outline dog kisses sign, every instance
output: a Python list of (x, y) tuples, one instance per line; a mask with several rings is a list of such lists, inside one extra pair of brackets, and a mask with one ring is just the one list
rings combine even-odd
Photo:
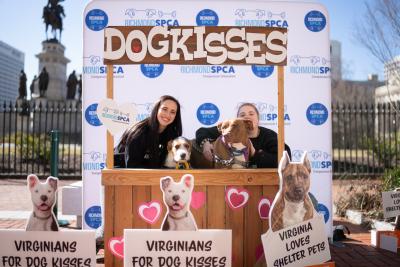
[(276, 267), (287, 266), (305, 266), (323, 263), (331, 259), (330, 255), (329, 244), (326, 236), (323, 216), (317, 213), (310, 199), (309, 195), (311, 166), (305, 151), (302, 157), (301, 162), (297, 163), (290, 162), (289, 155), (285, 152), (280, 162), (278, 171), (281, 180), (280, 189), (274, 200), (269, 214), (270, 220), (270, 227), (267, 233), (261, 236), (267, 265)]
[(21, 266), (34, 267), (38, 266), (43, 267), (80, 266), (87, 267), (96, 265), (95, 255), (96, 251), (95, 244), (95, 232), (86, 230), (80, 231), (59, 231), (59, 227), (56, 217), (53, 212), (53, 208), (56, 202), (56, 195), (58, 187), (58, 178), (51, 176), (47, 178), (45, 182), (40, 182), (38, 177), (34, 174), (27, 175), (27, 183), (31, 198), (33, 210), (27, 222), (25, 231), (18, 229), (12, 229), (0, 230), (0, 238), (1, 242), (0, 251), (0, 267), (17, 267)]
[(35, 231), (13, 230), (0, 230), (1, 247), (0, 252), (0, 266), (5, 267), (52, 267), (71, 266), (92, 267), (96, 266), (96, 262), (95, 255), (96, 251), (95, 244), (95, 232), (87, 230), (75, 231), (62, 231), (58, 232), (50, 231)]
[(286, 65), (287, 57), (287, 29), (282, 28), (248, 27), (208, 26), (210, 27), (179, 26), (175, 27), (149, 26), (136, 27), (130, 26), (113, 26), (105, 28), (105, 35), (104, 64), (139, 64), (145, 62), (149, 64), (183, 64), (187, 65), (230, 64)]
[[(123, 250), (124, 266), (140, 267), (167, 266), (172, 266), (177, 267), (182, 266), (231, 266), (231, 257), (232, 235), (231, 230), (198, 230), (197, 225), (190, 209), (194, 184), (194, 177), (190, 174), (186, 174), (181, 177), (180, 182), (175, 182), (172, 177), (167, 176), (160, 179), (160, 187), (163, 194), (163, 198), (167, 211), (160, 230), (138, 229), (124, 229)], [(115, 242), (114, 251), (118, 246), (122, 249), (122, 240)]]
[(124, 239), (125, 243), (124, 250), (124, 266), (138, 267), (165, 266), (185, 267), (186, 266), (221, 266), (219, 267), (231, 266), (231, 251), (232, 237), (231, 230), (209, 230), (187, 231), (167, 231), (140, 229), (124, 229)]

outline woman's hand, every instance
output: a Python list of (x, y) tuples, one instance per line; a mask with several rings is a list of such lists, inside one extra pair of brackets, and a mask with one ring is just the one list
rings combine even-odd
[(213, 161), (213, 145), (208, 141), (206, 141), (203, 145), (203, 154), (206, 159), (210, 161)]
[(253, 157), (256, 151), (250, 139), (249, 141), (249, 145), (250, 157)]

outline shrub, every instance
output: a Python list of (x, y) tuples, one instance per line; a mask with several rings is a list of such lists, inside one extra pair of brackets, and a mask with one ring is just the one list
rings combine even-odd
[(392, 169), (386, 170), (384, 175), (382, 178), (382, 191), (390, 191), (400, 187), (400, 168), (396, 168)]

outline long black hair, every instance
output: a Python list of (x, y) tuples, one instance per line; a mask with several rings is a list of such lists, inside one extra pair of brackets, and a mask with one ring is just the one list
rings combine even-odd
[(169, 95), (163, 95), (155, 104), (149, 117), (137, 123), (130, 128), (125, 131), (122, 136), (120, 142), (117, 147), (117, 152), (125, 152), (127, 147), (133, 139), (139, 135), (148, 127), (149, 129), (149, 135), (147, 139), (147, 146), (149, 150), (154, 152), (157, 151), (159, 142), (159, 122), (157, 118), (158, 111), (162, 103), (168, 100), (175, 102), (177, 106), (176, 115), (174, 121), (170, 124), (164, 129), (163, 134), (165, 134), (166, 140), (171, 140), (177, 137), (182, 135), (182, 128), (181, 111), (180, 104), (177, 99)]

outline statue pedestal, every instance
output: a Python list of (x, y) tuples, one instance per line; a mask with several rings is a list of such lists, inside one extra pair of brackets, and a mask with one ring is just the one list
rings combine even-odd
[(44, 66), (49, 74), (49, 82), (46, 94), (46, 98), (49, 100), (62, 100), (66, 99), (66, 67), (70, 60), (64, 56), (65, 47), (61, 44), (57, 42), (51, 41), (42, 41), (42, 52), (36, 55), (39, 60), (39, 67), (38, 76)]

